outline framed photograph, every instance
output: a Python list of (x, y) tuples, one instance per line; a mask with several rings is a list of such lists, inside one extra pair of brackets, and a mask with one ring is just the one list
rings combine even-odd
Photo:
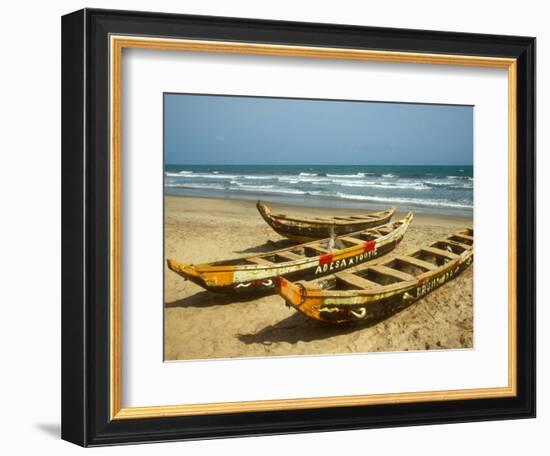
[(86, 9), (62, 17), (62, 175), (63, 179), (62, 438), (82, 446), (535, 417), (535, 38)]

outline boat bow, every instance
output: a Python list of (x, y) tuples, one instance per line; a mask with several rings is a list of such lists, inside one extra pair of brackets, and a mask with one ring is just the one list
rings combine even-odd
[(171, 259), (167, 259), (167, 265), (169, 269), (178, 274), (185, 279), (190, 279), (188, 280), (196, 279), (200, 278), (200, 273), (195, 269), (193, 265), (189, 265), (185, 263), (176, 261)]

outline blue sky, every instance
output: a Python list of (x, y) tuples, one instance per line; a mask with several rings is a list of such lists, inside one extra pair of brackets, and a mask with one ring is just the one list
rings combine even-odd
[(473, 158), (473, 106), (461, 106), (290, 99), (175, 94), (165, 94), (165, 164), (286, 164), (393, 165), (471, 165)]

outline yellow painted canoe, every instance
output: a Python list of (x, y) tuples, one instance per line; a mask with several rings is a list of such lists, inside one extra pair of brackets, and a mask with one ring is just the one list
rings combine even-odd
[(228, 293), (273, 292), (276, 278), (280, 276), (293, 280), (312, 279), (336, 272), (372, 260), (388, 253), (402, 240), (413, 218), (412, 212), (402, 219), (373, 229), (368, 229), (332, 238), (314, 241), (274, 251), (229, 260), (195, 265), (178, 262), (171, 259), (167, 260), (168, 268), (185, 278), (210, 291)]
[(374, 264), (365, 264), (320, 278), (308, 281), (293, 281), (283, 278), (277, 280), (276, 290), (285, 300), (287, 304), (311, 318), (331, 323), (358, 323), (372, 321), (385, 315), (393, 309), (403, 308), (453, 279), (473, 262), (473, 229), (464, 229), (405, 255), (392, 256)]
[(257, 208), (263, 219), (279, 234), (289, 239), (299, 242), (306, 242), (317, 239), (322, 239), (327, 238), (333, 235), (339, 236), (379, 226), (388, 223), (395, 212), (395, 207), (384, 211), (351, 215), (315, 217), (309, 216), (291, 216), (283, 214), (275, 213), (262, 201), (257, 201)]

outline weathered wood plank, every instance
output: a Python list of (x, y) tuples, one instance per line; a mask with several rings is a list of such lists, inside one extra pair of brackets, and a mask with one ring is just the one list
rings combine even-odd
[(348, 272), (340, 272), (335, 274), (335, 277), (349, 285), (357, 288), (362, 289), (370, 288), (380, 286), (379, 284), (368, 280)]
[(353, 237), (347, 236), (342, 236), (337, 239), (339, 239), (346, 242), (352, 243), (357, 245), (361, 245), (365, 244), (365, 241), (360, 239), (357, 239)]
[(250, 258), (247, 258), (246, 260), (253, 263), (260, 265), (273, 265), (274, 263), (259, 257), (254, 257)]
[(314, 291), (318, 291), (322, 289), (321, 288), (319, 283), (316, 279), (315, 281), (302, 281), (296, 282), (303, 286), (308, 290)]
[(413, 257), (402, 255), (404, 256), (397, 256), (396, 258), (404, 262), (430, 271), (437, 268), (438, 266), (426, 261), (421, 260)]
[(441, 242), (443, 242), (463, 248), (467, 250), (471, 249), (472, 247), (471, 245), (448, 239), (444, 241)]
[(311, 249), (321, 254), (330, 253), (330, 251), (321, 247), (317, 245), (308, 245), (303, 248), (307, 249)]
[(374, 265), (370, 269), (378, 273), (396, 278), (403, 281), (412, 281), (416, 280), (416, 277), (401, 271), (382, 265)]
[(462, 238), (473, 242), (474, 239), (473, 236), (471, 236), (464, 234), (454, 233), (453, 236)]
[(295, 260), (299, 260), (304, 259), (304, 257), (299, 255), (292, 252), (280, 252), (275, 254), (277, 255), (292, 261)]
[(423, 247), (421, 250), (428, 253), (438, 256), (453, 260), (454, 259), (458, 259), (459, 255), (440, 249), (433, 247)]

